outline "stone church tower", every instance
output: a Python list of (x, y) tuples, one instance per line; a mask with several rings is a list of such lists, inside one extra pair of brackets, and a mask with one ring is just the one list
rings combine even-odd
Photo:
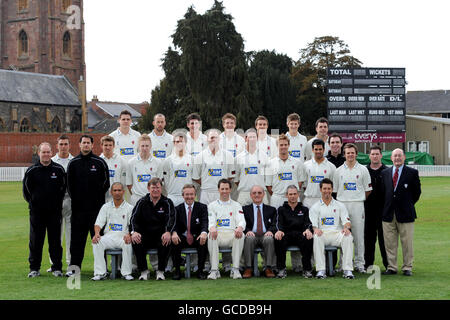
[(0, 0), (0, 69), (4, 69), (58, 75), (65, 75), (76, 90), (78, 86), (78, 80), (85, 77), (84, 23), (83, 18), (83, 0)]

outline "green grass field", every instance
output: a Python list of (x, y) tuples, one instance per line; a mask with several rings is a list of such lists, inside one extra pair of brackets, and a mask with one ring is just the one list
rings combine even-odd
[[(322, 280), (302, 278), (299, 274), (289, 272), (287, 279), (254, 278), (246, 280), (233, 280), (227, 277), (214, 281), (201, 281), (195, 278), (174, 281), (168, 276), (166, 281), (155, 281), (152, 271), (152, 280), (145, 282), (135, 280), (130, 282), (120, 279), (97, 282), (91, 281), (93, 266), (92, 246), (88, 241), (82, 273), (80, 290), (70, 290), (67, 286), (68, 278), (56, 278), (45, 272), (49, 265), (47, 244), (45, 246), (40, 278), (28, 279), (28, 248), (29, 226), (27, 205), (22, 196), (20, 183), (0, 183), (0, 262), (0, 300), (10, 299), (45, 300), (49, 299), (64, 300), (134, 299), (165, 300), (191, 299), (204, 300), (214, 299), (253, 300), (267, 299), (286, 300), (296, 299), (315, 300), (363, 299), (376, 300), (430, 299), (445, 300), (450, 299), (450, 231), (450, 178), (422, 178), (422, 197), (417, 205), (418, 217), (415, 223), (414, 247), (415, 257), (413, 277), (406, 277), (400, 274), (395, 276), (381, 276), (381, 288), (369, 290), (366, 282), (371, 275), (356, 274), (356, 280), (344, 280), (339, 272), (336, 277)], [(376, 264), (382, 266), (380, 255), (377, 251)], [(402, 261), (400, 251), (399, 258), (400, 266)]]

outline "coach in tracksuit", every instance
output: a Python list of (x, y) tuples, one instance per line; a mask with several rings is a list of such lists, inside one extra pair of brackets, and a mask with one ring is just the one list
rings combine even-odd
[[(81, 269), (88, 232), (90, 233), (91, 239), (95, 234), (94, 225), (98, 214), (102, 206), (105, 202), (105, 194), (110, 187), (109, 172), (108, 166), (104, 160), (98, 156), (92, 153), (93, 145), (93, 138), (88, 135), (83, 135), (80, 139), (80, 154), (71, 160), (67, 168), (67, 175), (68, 191), (71, 198), (72, 213), (71, 224), (72, 224), (70, 249), (71, 255), (71, 266), (77, 266)], [(69, 271), (66, 275), (69, 276), (74, 273)]]
[(62, 206), (66, 188), (66, 174), (63, 167), (51, 160), (52, 153), (50, 144), (45, 142), (38, 147), (39, 162), (29, 167), (25, 174), (23, 181), (23, 193), (25, 200), (29, 203), (30, 217), (30, 235), (29, 248), (30, 252), (29, 256), (30, 270), (28, 277), (35, 277), (40, 275), (39, 271), (42, 259), (42, 252), (47, 229), (48, 234), (49, 252), (52, 263), (51, 269), (54, 276), (62, 276), (61, 270), (62, 266), (61, 225), (62, 217)]

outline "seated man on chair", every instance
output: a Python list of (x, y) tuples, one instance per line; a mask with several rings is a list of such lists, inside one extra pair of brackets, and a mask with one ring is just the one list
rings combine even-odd
[(274, 245), (274, 235), (277, 231), (276, 224), (276, 210), (274, 207), (264, 204), (263, 201), (265, 194), (264, 188), (259, 185), (254, 185), (250, 190), (250, 197), (252, 200), (252, 204), (243, 207), (244, 216), (246, 221), (244, 248), (244, 256), (246, 269), (243, 275), (243, 278), (251, 278), (253, 271), (252, 266), (254, 255), (254, 251), (255, 247), (259, 247), (264, 250), (265, 264), (265, 268), (264, 273), (266, 277), (274, 279), (275, 275), (272, 271), (276, 264), (276, 259)]
[[(96, 281), (105, 279), (107, 275), (106, 264), (104, 255), (105, 249), (114, 249), (118, 248), (122, 249), (122, 254), (121, 275), (127, 280), (133, 280), (132, 271), (132, 254), (131, 237), (128, 231), (133, 207), (123, 199), (125, 191), (123, 184), (119, 182), (115, 182), (111, 187), (110, 193), (111, 193), (113, 200), (106, 203), (102, 206), (98, 215), (94, 226), (95, 234), (92, 239), (94, 259), (94, 276), (92, 280)], [(100, 231), (105, 225), (104, 236), (100, 236)]]
[(320, 183), (320, 189), (322, 196), (321, 200), (313, 205), (310, 210), (310, 218), (314, 231), (314, 259), (316, 264), (317, 278), (322, 279), (326, 277), (325, 272), (325, 246), (329, 245), (341, 247), (342, 251), (342, 261), (343, 277), (349, 279), (353, 279), (354, 277), (352, 272), (353, 268), (353, 237), (350, 230), (351, 226), (350, 220), (347, 209), (341, 202), (334, 200), (332, 196), (333, 188), (333, 183), (329, 178), (324, 178)]

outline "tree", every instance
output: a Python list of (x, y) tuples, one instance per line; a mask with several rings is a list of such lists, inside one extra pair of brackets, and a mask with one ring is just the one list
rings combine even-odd
[(319, 117), (326, 116), (326, 86), (327, 68), (332, 67), (348, 67), (353, 68), (360, 67), (362, 62), (351, 55), (348, 45), (337, 37), (326, 36), (315, 38), (313, 42), (309, 43), (306, 48), (300, 50), (301, 57), (292, 69), (291, 78), (297, 90), (296, 95), (296, 100), (300, 107), (303, 113), (302, 126), (306, 132), (311, 135), (315, 135), (315, 122)]

